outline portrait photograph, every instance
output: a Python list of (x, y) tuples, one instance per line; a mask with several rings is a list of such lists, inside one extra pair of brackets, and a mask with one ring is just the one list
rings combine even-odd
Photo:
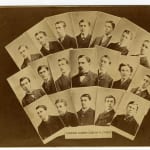
[(112, 88), (119, 89), (127, 90), (138, 67), (139, 63), (139, 59), (138, 57), (126, 56), (121, 55), (118, 62), (117, 72), (114, 72), (115, 76), (112, 86)]
[(79, 11), (77, 12), (72, 12), (71, 15), (73, 27), (77, 42), (78, 46), (78, 48), (87, 48), (89, 47), (92, 36), (95, 23), (97, 15), (97, 11)]
[(19, 69), (24, 69), (26, 67), (32, 62), (38, 59), (42, 58), (42, 54), (37, 50), (36, 46), (32, 42), (29, 37), (26, 33), (24, 33), (18, 37), (13, 41), (6, 46), (5, 47), (7, 51)]
[(52, 94), (56, 92), (56, 88), (53, 77), (51, 71), (51, 70), (48, 63), (48, 56), (46, 56), (30, 64), (34, 71), (37, 77), (38, 79), (39, 77), (40, 83), (40, 84), (45, 91), (47, 95)]
[(141, 97), (150, 101), (150, 71), (149, 69), (144, 67), (140, 65), (137, 70), (131, 83), (129, 87), (128, 91), (132, 92), (132, 93)]
[(48, 56), (48, 59), (47, 59), (53, 76), (57, 92), (58, 91), (62, 91), (68, 89), (72, 88), (71, 87), (71, 67), (70, 54), (70, 50), (66, 50), (64, 51), (55, 53), (55, 54)]
[(63, 123), (62, 122), (59, 117), (58, 113), (55, 107), (47, 95), (45, 95), (45, 96), (29, 105), (25, 108), (25, 111), (33, 126), (40, 137), (40, 138), (44, 144), (45, 144), (64, 134), (64, 131), (62, 131), (64, 127)]
[(121, 19), (122, 18), (113, 15), (102, 12), (99, 12), (98, 11), (96, 20), (95, 25), (93, 31), (92, 38), (90, 43), (90, 47), (95, 47), (96, 45), (100, 46), (107, 47), (108, 44), (112, 37), (113, 31), (114, 33), (115, 28)]
[(42, 87), (41, 87), (40, 83), (39, 78), (36, 77), (35, 73), (32, 69), (31, 66), (29, 66), (24, 69), (16, 73), (8, 78), (7, 79), (8, 82), (10, 86), (14, 92), (20, 103), (22, 107), (26, 107), (28, 105), (44, 96), (46, 94)]
[(73, 87), (79, 87), (94, 86), (96, 85), (97, 75), (96, 63), (97, 64), (95, 57), (96, 59), (96, 49), (94, 48), (85, 48), (83, 49), (79, 49), (70, 51), (71, 68), (72, 86)]
[(107, 47), (114, 50), (119, 51), (120, 51), (122, 55), (128, 55), (131, 50), (130, 51), (130, 46), (134, 39), (135, 38), (138, 27), (138, 26), (129, 20), (125, 18), (122, 18), (115, 28), (113, 34), (112, 33), (112, 38), (109, 43)]
[(94, 110), (96, 110), (95, 117), (95, 125), (98, 126), (110, 126), (112, 120), (117, 110), (117, 108), (124, 93), (124, 91), (115, 89), (105, 88), (98, 87), (97, 90), (97, 91), (96, 109)]
[[(97, 62), (97, 71), (98, 77), (96, 83), (97, 81), (96, 85), (101, 86), (99, 87), (111, 88), (114, 80), (116, 76), (115, 72), (119, 71), (118, 70), (118, 66), (120, 55), (122, 53), (100, 46), (96, 46), (97, 52), (97, 58), (96, 56)], [(117, 58), (119, 59), (116, 59)]]
[(97, 93), (97, 87), (84, 87), (80, 88), (72, 88), (71, 91), (72, 98), (73, 104), (77, 113), (79, 121), (79, 126), (81, 126), (94, 125), (95, 115), (95, 108)]
[(49, 97), (53, 104), (56, 108), (60, 118), (62, 121), (65, 127), (75, 127), (79, 125), (77, 124), (79, 124), (77, 115), (73, 102), (72, 103), (71, 92), (70, 94), (71, 90), (69, 89), (67, 90), (66, 90), (50, 95), (49, 96)]
[(131, 140), (135, 140), (134, 139), (138, 131), (139, 130), (143, 120), (148, 111), (150, 107), (150, 102), (140, 97), (129, 92), (126, 92), (123, 97), (117, 109), (116, 115), (115, 115), (111, 124), (113, 126), (112, 130), (119, 134), (120, 134), (125, 137)]
[(57, 15), (52, 16), (45, 18), (49, 26), (57, 39), (60, 43), (62, 45), (63, 49), (73, 48), (77, 48), (77, 44), (73, 28), (73, 26), (71, 18), (71, 12), (67, 13), (65, 13)]
[(150, 33), (141, 28), (138, 29), (140, 30), (138, 30), (135, 38), (130, 48), (131, 50), (130, 56), (136, 57), (137, 55), (140, 59), (140, 65), (141, 65), (145, 67), (150, 69)]
[(26, 31), (26, 32), (29, 36), (35, 46), (36, 46), (38, 51), (44, 56), (46, 56), (53, 53), (63, 50), (62, 46), (60, 44), (55, 36), (48, 25), (47, 21), (45, 20), (47, 19), (43, 19), (43, 20), (39, 22)]

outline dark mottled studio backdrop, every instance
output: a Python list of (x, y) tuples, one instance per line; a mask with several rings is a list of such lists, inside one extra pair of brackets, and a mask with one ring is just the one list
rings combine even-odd
[(0, 147), (16, 147), (21, 146), (21, 147), (44, 146), (146, 146), (150, 145), (150, 113), (146, 116), (143, 123), (134, 141), (131, 141), (119, 135), (113, 134), (113, 139), (101, 139), (69, 140), (65, 140), (64, 137), (60, 137), (45, 145), (43, 145), (38, 136), (32, 125), (28, 119), (25, 113), (21, 107), (13, 92), (7, 83), (6, 78), (18, 71), (17, 67), (12, 60), (6, 51), (4, 47), (6, 45), (17, 37), (22, 33), (37, 23), (45, 17), (54, 15), (70, 11), (80, 11), (84, 10), (91, 11), (101, 11), (129, 19), (146, 30), (150, 32), (150, 6), (100, 6), (82, 7), (76, 6), (72, 7), (66, 6), (68, 7), (12, 7), (0, 8)]

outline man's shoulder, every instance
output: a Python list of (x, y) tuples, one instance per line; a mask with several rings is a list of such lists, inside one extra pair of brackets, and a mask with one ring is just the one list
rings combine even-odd
[(31, 54), (31, 57), (32, 61), (33, 61), (39, 58), (42, 58), (42, 55), (39, 53), (35, 53), (37, 54)]
[(97, 77), (98, 75), (95, 73), (91, 71), (90, 70), (88, 74), (93, 77)]
[(104, 78), (110, 81), (111, 80), (112, 82), (113, 78), (107, 73), (105, 73), (104, 76)]
[(118, 42), (114, 43), (110, 43), (108, 46), (108, 48), (109, 48), (113, 47), (118, 46)]

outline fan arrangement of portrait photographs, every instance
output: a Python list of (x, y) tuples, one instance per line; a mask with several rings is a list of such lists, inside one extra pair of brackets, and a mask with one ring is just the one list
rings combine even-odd
[(123, 18), (102, 12), (92, 11), (78, 11), (76, 12), (70, 12), (53, 16), (47, 17), (26, 31), (5, 47), (20, 71), (11, 76), (7, 79), (19, 102), (26, 113), (38, 134), (44, 144), (49, 142), (59, 136), (65, 135), (65, 139), (96, 138), (112, 138), (112, 131), (132, 140), (134, 139), (145, 116), (148, 112), (150, 107), (150, 34), (149, 33), (126, 18)]

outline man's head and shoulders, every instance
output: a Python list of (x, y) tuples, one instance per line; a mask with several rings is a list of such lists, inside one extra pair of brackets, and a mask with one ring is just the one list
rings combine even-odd
[(43, 56), (39, 53), (33, 54), (31, 54), (29, 47), (26, 45), (20, 45), (18, 48), (18, 50), (23, 59), (23, 64), (22, 62), (21, 69), (22, 69), (28, 66), (29, 64), (29, 63), (42, 57)]
[(115, 43), (110, 43), (108, 46), (108, 48), (110, 48), (114, 50), (120, 51), (122, 55), (127, 55), (129, 51), (128, 48), (128, 47), (130, 43), (133, 38), (133, 34), (130, 30), (126, 29), (122, 32), (122, 34), (119, 42)]
[(46, 65), (40, 65), (39, 67), (38, 65), (37, 71), (39, 75), (42, 79), (43, 81), (42, 86), (46, 93), (49, 94), (55, 93), (56, 91), (55, 85), (52, 77), (48, 66)]
[(21, 88), (22, 88), (25, 93), (25, 95), (22, 100), (22, 103), (23, 107), (31, 103), (36, 100), (45, 95), (45, 92), (41, 89), (33, 89), (31, 83), (31, 81), (29, 77), (23, 76), (25, 77), (21, 77), (19, 81), (20, 83)]
[(43, 55), (45, 56), (49, 54), (57, 52), (63, 49), (59, 42), (57, 41), (50, 41), (48, 36), (46, 32), (44, 31), (40, 31), (36, 32), (34, 36), (35, 36), (35, 38), (39, 43), (42, 47), (41, 48), (40, 50)]

